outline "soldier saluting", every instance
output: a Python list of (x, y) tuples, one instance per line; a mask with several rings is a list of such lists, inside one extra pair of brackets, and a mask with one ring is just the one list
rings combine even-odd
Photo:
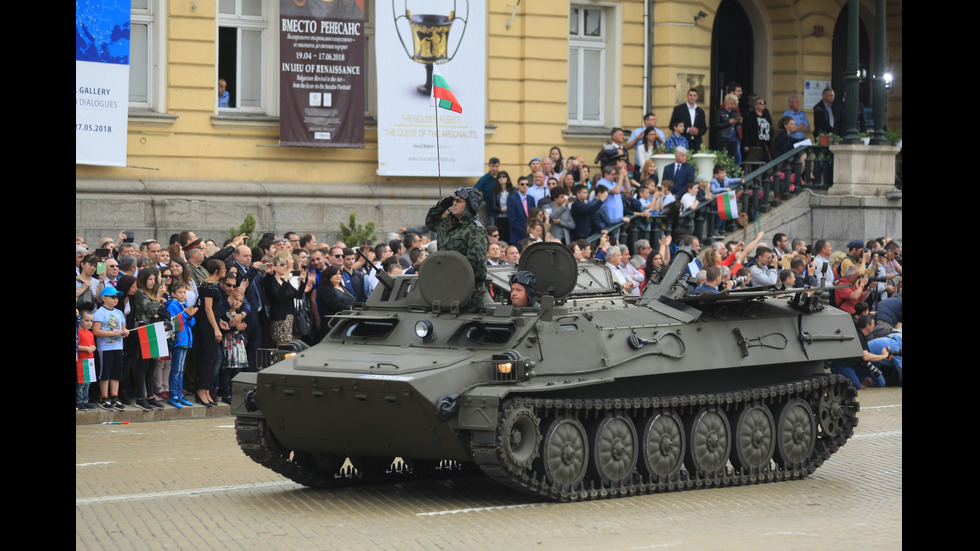
[(486, 261), (489, 242), (485, 227), (475, 216), (483, 201), (482, 193), (473, 187), (461, 187), (451, 196), (444, 197), (428, 211), (425, 221), (426, 226), (437, 233), (437, 243), (440, 251), (455, 251), (463, 255), (472, 266), (474, 275), (473, 292), (468, 311), (478, 312), (482, 307), (486, 269)]

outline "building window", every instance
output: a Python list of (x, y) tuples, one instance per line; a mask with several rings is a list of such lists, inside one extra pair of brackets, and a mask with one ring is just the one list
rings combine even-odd
[(570, 125), (603, 125), (605, 112), (604, 79), (606, 61), (606, 11), (599, 7), (572, 6), (570, 10), (569, 29), (569, 87), (568, 116)]
[(162, 0), (131, 0), (131, 13), (129, 75), (129, 105), (131, 109), (164, 111), (161, 100), (166, 95), (163, 89), (165, 61), (165, 48), (162, 43), (161, 30), (165, 28), (165, 16), (159, 5)]
[(228, 107), (245, 111), (265, 112), (267, 106), (272, 106), (270, 95), (266, 81), (278, 81), (270, 72), (270, 78), (263, 78), (270, 62), (268, 35), (268, 22), (272, 15), (267, 12), (264, 0), (219, 0), (218, 15), (218, 78), (226, 80), (228, 84), (227, 88), (230, 97)]
[(150, 107), (151, 89), (152, 84), (150, 79), (151, 31), (154, 23), (149, 0), (133, 0), (131, 7), (129, 94), (130, 105), (134, 107)]
[(608, 128), (617, 125), (620, 93), (620, 42), (617, 38), (621, 23), (621, 4), (599, 1), (581, 0), (569, 8), (569, 62), (568, 123), (570, 127), (579, 126)]

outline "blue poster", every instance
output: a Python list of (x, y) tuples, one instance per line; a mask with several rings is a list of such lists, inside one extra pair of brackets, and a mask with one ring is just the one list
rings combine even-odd
[(76, 0), (76, 164), (126, 166), (131, 6), (130, 0)]

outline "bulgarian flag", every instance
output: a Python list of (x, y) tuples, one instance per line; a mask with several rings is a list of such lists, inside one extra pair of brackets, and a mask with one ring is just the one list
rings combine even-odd
[(735, 192), (731, 191), (727, 191), (717, 195), (717, 204), (719, 217), (724, 220), (732, 220), (738, 218), (737, 202)]
[(435, 65), (433, 65), (432, 90), (430, 98), (430, 106), (436, 106), (462, 114), (462, 108), (448, 84)]
[(95, 368), (95, 359), (77, 359), (77, 383), (82, 384), (91, 383), (96, 381)]
[(185, 329), (183, 312), (171, 317), (174, 327), (175, 333), (180, 333)]
[(165, 357), (169, 355), (167, 344), (166, 330), (163, 322), (158, 322), (147, 326), (139, 327), (137, 331), (141, 349), (141, 358), (146, 359)]

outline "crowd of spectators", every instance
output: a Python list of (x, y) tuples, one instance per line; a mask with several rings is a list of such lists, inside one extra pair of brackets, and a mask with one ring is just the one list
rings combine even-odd
[[(187, 231), (172, 236), (166, 245), (149, 238), (137, 244), (131, 231), (100, 239), (96, 248), (76, 236), (76, 362), (94, 360), (99, 384), (76, 383), (76, 408), (123, 409), (131, 404), (146, 410), (165, 407), (156, 397), (176, 408), (190, 405), (185, 393), (207, 408), (231, 399), (229, 381), (239, 370), (257, 370), (259, 348), (298, 340), (313, 344), (329, 331), (332, 316), (369, 297), (377, 288), (379, 270), (392, 275), (418, 273), (428, 254), (437, 246), (423, 225), (390, 234), (385, 242), (361, 248), (362, 256), (342, 242), (320, 245), (312, 233), (265, 234), (253, 245), (241, 234), (220, 245)], [(518, 264), (523, 250), (532, 243), (545, 241), (565, 244), (578, 261), (598, 261), (608, 265), (624, 294), (637, 295), (650, 283), (658, 283), (678, 246), (690, 246), (699, 254), (689, 267), (693, 292), (718, 292), (735, 287), (783, 284), (790, 287), (848, 284), (832, 293), (833, 304), (859, 317), (886, 305), (877, 331), (901, 328), (901, 247), (888, 239), (850, 242), (847, 253), (833, 253), (830, 242), (820, 239), (811, 246), (778, 233), (771, 249), (761, 244), (763, 233), (749, 243), (716, 241), (704, 249), (681, 215), (742, 182), (716, 164), (711, 178), (696, 178), (686, 146), (700, 143), (707, 129), (695, 90), (673, 112), (669, 137), (656, 127), (656, 115), (648, 112), (629, 138), (617, 127), (591, 164), (581, 155), (564, 155), (558, 146), (528, 162), (528, 173), (513, 179), (496, 158), (489, 159), (489, 171), (474, 185), (484, 199), (477, 213), (488, 234), (487, 265)], [(763, 100), (749, 99), (754, 111), (742, 121), (739, 86), (730, 84), (725, 107), (714, 120), (727, 149), (746, 154), (761, 141), (771, 142), (771, 120)], [(164, 321), (174, 326), (168, 358), (142, 358), (136, 328)], [(775, 143), (781, 149), (811, 128), (794, 95)], [(665, 167), (661, 183), (652, 154), (664, 146), (674, 152), (674, 162)], [(840, 116), (832, 109), (818, 120), (818, 133), (828, 118), (839, 125)], [(881, 383), (881, 379), (856, 378), (858, 385)], [(720, 237), (721, 219), (712, 227)]]
[[(76, 408), (124, 409), (130, 405), (144, 409), (190, 406), (188, 395), (207, 408), (230, 399), (229, 380), (239, 371), (259, 368), (257, 349), (302, 340), (311, 345), (326, 335), (333, 315), (367, 299), (378, 287), (378, 270), (394, 275), (419, 272), (429, 252), (439, 246), (425, 233), (389, 234), (390, 241), (356, 251), (343, 243), (319, 245), (311, 234), (264, 235), (251, 249), (244, 235), (231, 239), (221, 248), (187, 231), (173, 237), (167, 247), (151, 239), (136, 246), (121, 232), (118, 243), (104, 238), (92, 253), (80, 237), (76, 237), (76, 362), (95, 359), (98, 384), (76, 383)], [(853, 315), (866, 352), (863, 358), (837, 364), (833, 369), (848, 376), (856, 387), (901, 382), (902, 248), (890, 239), (853, 240), (837, 253), (826, 239), (811, 245), (778, 232), (766, 245), (760, 232), (751, 243), (717, 241), (705, 247), (681, 227), (653, 242), (640, 238), (629, 247), (608, 233), (600, 233), (596, 245), (572, 232), (559, 237), (550, 231), (538, 232), (529, 226), (528, 236), (513, 244), (505, 241), (499, 226), (487, 226), (487, 265), (519, 264), (522, 251), (535, 241), (563, 242), (579, 262), (598, 262), (607, 265), (624, 295), (638, 296), (648, 284), (658, 284), (679, 246), (691, 247), (698, 255), (687, 267), (692, 293), (717, 293), (744, 287), (781, 285), (793, 288), (839, 285), (829, 293), (831, 304)], [(135, 328), (167, 319), (173, 326), (169, 358), (143, 358)], [(576, 220), (576, 204), (587, 212), (608, 199), (609, 189), (602, 189), (590, 200), (586, 189), (577, 184), (577, 199), (568, 209)], [(564, 205), (549, 212), (529, 212), (533, 220), (545, 225)], [(506, 298), (500, 290), (488, 289), (496, 301)]]
[[(608, 142), (591, 163), (582, 155), (566, 155), (557, 147), (552, 147), (547, 156), (530, 158), (527, 174), (514, 176), (501, 168), (499, 158), (490, 158), (488, 171), (475, 185), (485, 198), (479, 214), (483, 224), (496, 226), (503, 240), (512, 243), (520, 242), (534, 229), (532, 239), (569, 241), (586, 237), (613, 226), (639, 234), (629, 240), (648, 239), (671, 233), (684, 218), (682, 214), (743, 183), (735, 174), (725, 174), (724, 167), (716, 167), (711, 175), (698, 175), (695, 166), (689, 163), (689, 153), (697, 152), (705, 143), (708, 126), (698, 91), (692, 88), (687, 94), (687, 101), (676, 106), (671, 113), (667, 132), (657, 127), (657, 115), (651, 112), (644, 114), (641, 125), (628, 134), (623, 128), (613, 128)], [(843, 125), (840, 104), (834, 102), (833, 89), (825, 91), (824, 100), (814, 107), (821, 121), (829, 117), (833, 122), (811, 126), (796, 94), (789, 96), (786, 110), (775, 123), (764, 98), (753, 95), (743, 97), (741, 84), (731, 81), (721, 102), (713, 111), (710, 137), (715, 149), (726, 150), (739, 166), (743, 161), (758, 164), (770, 161), (809, 137), (810, 131), (816, 138)], [(675, 160), (663, 168), (663, 182), (658, 181), (658, 169), (653, 153), (674, 154)], [(711, 229), (719, 235), (724, 221), (718, 216)], [(536, 231), (535, 218), (542, 223), (541, 232)], [(624, 221), (631, 223), (628, 228), (619, 224)], [(656, 222), (643, 221), (653, 216)]]

